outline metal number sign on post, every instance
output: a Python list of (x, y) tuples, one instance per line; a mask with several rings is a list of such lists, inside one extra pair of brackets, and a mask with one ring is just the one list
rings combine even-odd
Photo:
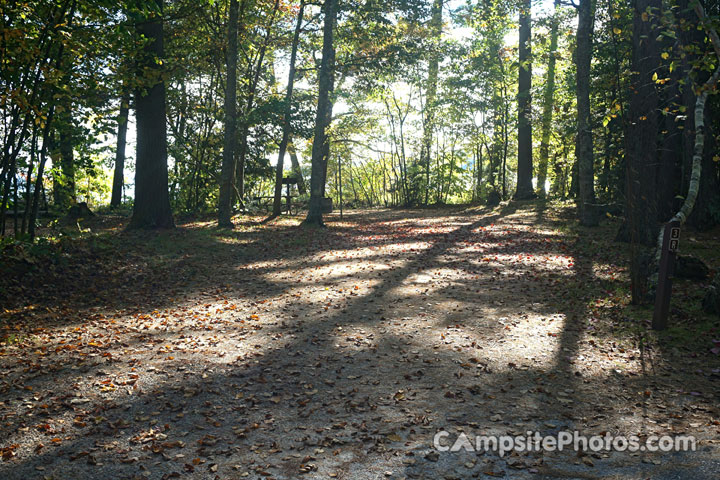
[(663, 240), (656, 293), (655, 306), (652, 323), (652, 328), (656, 330), (664, 330), (667, 326), (670, 302), (672, 283), (672, 277), (674, 273), (676, 254), (679, 246), (680, 228), (679, 222), (670, 222), (664, 226)]

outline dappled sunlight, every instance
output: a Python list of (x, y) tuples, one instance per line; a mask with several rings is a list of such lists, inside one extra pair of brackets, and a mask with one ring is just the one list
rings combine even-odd
[[(0, 377), (0, 480), (423, 480), (508, 479), (718, 480), (720, 476), (720, 52), (718, 1), (469, 0), (355, 1), (0, 0)], [(652, 435), (692, 441), (655, 450), (642, 442)]]
[[(503, 372), (533, 369), (539, 370), (550, 369), (554, 364), (558, 346), (552, 339), (562, 332), (565, 325), (563, 315), (540, 316), (535, 314), (523, 314), (511, 317), (503, 316), (501, 310), (488, 308), (477, 316), (460, 315), (457, 319), (457, 323), (445, 322), (444, 328), (436, 330), (440, 337), (442, 346), (458, 352), (463, 352), (471, 358), (482, 359), (483, 364), (492, 366), (493, 372)], [(448, 307), (458, 309), (459, 305), (451, 303)]]
[(607, 282), (620, 282), (623, 276), (627, 274), (627, 270), (626, 268), (611, 264), (598, 262), (593, 262), (592, 271), (594, 276), (597, 278)]
[(421, 284), (430, 284), (447, 279), (449, 280), (455, 277), (460, 271), (456, 269), (446, 268), (438, 268), (434, 269), (426, 270), (408, 275), (402, 282), (404, 285)]
[(254, 239), (249, 237), (243, 238), (239, 236), (217, 236), (217, 242), (224, 244), (236, 246), (247, 245), (251, 245), (254, 243)]
[(484, 256), (475, 261), (475, 265), (481, 266), (485, 265), (492, 268), (504, 267), (514, 269), (512, 270), (505, 270), (500, 274), (509, 275), (514, 275), (525, 269), (529, 269), (535, 271), (549, 271), (559, 275), (573, 275), (572, 269), (574, 265), (573, 257), (555, 255), (557, 256), (516, 254), (495, 254)]
[[(12, 316), (33, 319), (34, 324), (18, 322), (0, 350), (0, 362), (6, 371), (0, 389), (12, 402), (0, 402), (0, 430), (7, 441), (24, 446), (13, 449), (11, 462), (0, 465), (0, 475), (12, 468), (31, 471), (37, 458), (48, 464), (74, 456), (68, 467), (111, 465), (118, 479), (142, 465), (159, 475), (172, 471), (200, 472), (210, 464), (226, 476), (267, 473), (278, 478), (294, 478), (308, 461), (317, 463), (319, 473), (349, 472), (344, 462), (403, 471), (407, 463), (389, 464), (381, 453), (392, 447), (423, 464), (432, 435), (441, 428), (475, 428), (504, 435), (515, 429), (544, 430), (550, 424), (597, 431), (602, 420), (625, 432), (663, 430), (645, 420), (649, 412), (680, 411), (688, 400), (674, 401), (643, 382), (648, 374), (647, 351), (616, 340), (610, 331), (599, 329), (601, 319), (613, 318), (624, 292), (610, 293), (624, 272), (606, 258), (588, 259), (578, 253), (570, 237), (551, 228), (518, 227), (516, 220), (467, 213), (417, 212), (407, 219), (402, 211), (374, 211), (371, 221), (354, 214), (322, 231), (283, 231), (280, 224), (247, 225), (221, 234), (201, 224), (151, 240), (152, 263), (133, 251), (126, 253), (137, 271), (122, 270), (121, 282), (99, 282), (90, 295), (74, 289), (61, 307), (39, 298), (27, 305), (12, 307)], [(613, 411), (608, 405), (618, 396), (640, 403), (644, 410)], [(71, 393), (52, 393), (59, 383)], [(531, 460), (563, 462), (562, 456)]]

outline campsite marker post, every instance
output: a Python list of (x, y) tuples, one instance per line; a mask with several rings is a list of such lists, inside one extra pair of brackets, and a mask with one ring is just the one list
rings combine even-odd
[(672, 277), (674, 273), (676, 256), (679, 245), (680, 229), (680, 223), (676, 221), (667, 223), (664, 227), (661, 255), (655, 301), (655, 307), (652, 322), (652, 328), (655, 330), (663, 330), (667, 328), (667, 322), (668, 318), (672, 285)]

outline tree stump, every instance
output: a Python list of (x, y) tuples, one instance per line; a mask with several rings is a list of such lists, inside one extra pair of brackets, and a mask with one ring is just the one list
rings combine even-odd
[(687, 256), (679, 255), (677, 259), (675, 273), (675, 277), (697, 280), (704, 280), (710, 277), (710, 269), (703, 261), (693, 256)]
[(67, 218), (75, 220), (81, 218), (85, 218), (94, 217), (95, 215), (89, 208), (86, 202), (80, 202), (72, 206), (71, 206), (67, 214)]
[(495, 190), (493, 190), (488, 194), (487, 203), (486, 201), (487, 206), (492, 207), (498, 206), (499, 205), (501, 201), (501, 197), (500, 193)]
[(332, 213), (333, 211), (333, 203), (332, 198), (328, 197), (323, 197), (321, 200), (321, 211), (323, 214), (328, 213)]

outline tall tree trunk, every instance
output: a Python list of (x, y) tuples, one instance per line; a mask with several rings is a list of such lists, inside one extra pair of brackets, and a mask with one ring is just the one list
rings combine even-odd
[(36, 227), (36, 221), (39, 208), (41, 192), (44, 191), (43, 182), (44, 168), (46, 164), (48, 147), (52, 141), (52, 133), (51, 128), (55, 107), (51, 104), (43, 134), (43, 141), (40, 153), (40, 159), (33, 192), (33, 199), (30, 217), (28, 224), (28, 233), (31, 239), (35, 239)]
[[(612, 141), (613, 139), (613, 124), (616, 120), (610, 120), (603, 135), (603, 151), (602, 155), (603, 159), (603, 165), (601, 174), (599, 176), (599, 183), (598, 187), (606, 202), (611, 200), (612, 196), (610, 192), (610, 181), (612, 169), (611, 162), (613, 155)], [(607, 104), (612, 106), (617, 96), (610, 94), (607, 98)]]
[[(52, 102), (48, 102), (49, 108), (42, 135), (43, 141), (33, 195), (31, 214), (28, 220), (28, 233), (31, 239), (34, 239), (35, 233), (37, 215), (39, 208), (41, 193), (45, 201), (45, 206), (47, 211), (47, 199), (43, 182), (44, 168), (46, 163), (47, 157), (48, 144), (52, 141), (52, 132), (53, 118), (55, 111), (55, 104)], [(72, 25), (77, 2), (74, 0), (65, 4), (65, 7), (69, 6), (67, 13), (66, 20), (68, 28)], [(55, 59), (56, 68), (60, 70), (64, 60), (64, 43), (60, 42)], [(59, 93), (57, 87), (50, 87), (48, 94)], [(33, 89), (32, 97), (33, 99), (37, 90)], [(36, 76), (36, 86), (40, 70), (38, 68), (38, 76)], [(21, 138), (25, 133), (21, 131)], [(63, 13), (67, 10), (62, 9)]]
[[(53, 62), (59, 71), (63, 59), (64, 43), (60, 41), (47, 40), (52, 26), (62, 22), (63, 18), (67, 18), (67, 26), (71, 26), (76, 4), (76, 0), (68, 1), (57, 4), (52, 10), (49, 16), (50, 20), (46, 22), (39, 36), (38, 43), (38, 52), (42, 50), (42, 55), (36, 56), (36, 61), (26, 63), (19, 76), (18, 91), (30, 91), (29, 100), (26, 105), (35, 105), (38, 98), (51, 93), (57, 89), (52, 86), (48, 89), (44, 88), (46, 83), (41, 77), (41, 73)], [(37, 118), (34, 112), (23, 112), (24, 108), (15, 101), (9, 112), (5, 111), (3, 144), (0, 159), (0, 194), (2, 198), (0, 202), (0, 230), (4, 235), (6, 209), (12, 180), (17, 172), (17, 158), (24, 146), (30, 126)], [(51, 116), (48, 114), (47, 126)], [(40, 98), (40, 105), (44, 101)]]
[[(483, 154), (483, 144), (479, 144), (477, 147), (478, 155), (478, 160), (477, 183), (477, 196), (478, 202), (482, 191), (482, 187), (484, 176), (484, 170), (483, 163), (484, 159)], [(485, 149), (489, 155), (489, 150), (486, 144)]]
[(522, 0), (520, 9), (519, 24), (519, 64), (518, 87), (518, 153), (517, 186), (514, 198), (518, 200), (535, 198), (535, 194), (532, 185), (533, 168), (532, 161), (532, 140), (531, 107), (532, 60), (531, 55), (531, 0)]
[[(695, 228), (702, 230), (708, 230), (719, 224), (718, 207), (720, 203), (720, 166), (717, 160), (718, 145), (717, 120), (720, 116), (720, 112), (716, 102), (708, 102), (705, 109), (704, 140), (704, 152), (701, 162), (701, 166), (703, 173), (698, 183), (697, 199), (687, 221)], [(692, 167), (694, 163), (694, 154), (689, 166), (688, 173), (692, 179)]]
[(117, 141), (111, 201), (110, 205), (114, 207), (120, 206), (122, 199), (122, 195), (124, 184), (124, 173), (127, 129), (128, 125), (130, 94), (129, 92), (124, 90), (120, 102), (120, 107), (118, 119)]
[[(673, 216), (679, 206), (678, 199), (682, 196), (687, 185), (683, 173), (689, 172), (692, 161), (692, 147), (694, 132), (694, 126), (691, 115), (682, 115), (694, 108), (696, 97), (690, 86), (693, 82), (687, 82), (690, 78), (694, 54), (685, 50), (684, 45), (698, 45), (705, 42), (705, 34), (700, 29), (677, 28), (677, 38), (662, 36), (659, 47), (662, 51), (671, 52), (672, 57), (681, 60), (676, 62), (663, 62), (657, 72), (658, 77), (668, 79), (667, 83), (658, 89), (660, 101), (658, 108), (664, 112), (660, 120), (661, 135), (659, 140), (655, 181), (655, 201), (657, 205), (657, 221), (665, 222)], [(696, 14), (688, 6), (693, 0), (677, 0), (676, 5), (675, 22), (689, 22), (685, 25), (691, 25), (697, 22)], [(687, 166), (689, 170), (683, 171), (683, 166)], [(681, 113), (682, 105), (687, 110)], [(684, 136), (687, 130), (689, 137)], [(695, 81), (701, 81), (696, 76)]]
[[(720, 66), (716, 66), (715, 70), (704, 83), (695, 89), (697, 95), (694, 107), (694, 144), (690, 179), (687, 194), (682, 205), (668, 223), (676, 222), (682, 226), (692, 213), (698, 198), (701, 186), (703, 162), (706, 158), (705, 141), (707, 130), (705, 122), (706, 111), (706, 102), (710, 92), (715, 90), (720, 80)], [(720, 62), (720, 37), (706, 16), (703, 6), (698, 2), (692, 6), (700, 22), (700, 27), (705, 29), (716, 56), (716, 60)], [(649, 282), (647, 278), (642, 278), (649, 286), (648, 291), (653, 292), (657, 285), (664, 238), (664, 229), (660, 228), (657, 238), (654, 255), (651, 261)]]
[(273, 216), (278, 216), (281, 212), (281, 207), (282, 185), (284, 159), (289, 141), (290, 137), (292, 105), (292, 99), (295, 77), (297, 52), (302, 26), (305, 2), (301, 0), (300, 7), (298, 13), (291, 49), (291, 53), (288, 78), (288, 82), (285, 99), (285, 105), (283, 121), (283, 135), (279, 147), (278, 162), (277, 160), (276, 175), (273, 209)]
[(229, 11), (226, 64), (227, 68), (224, 110), (224, 141), (220, 183), (218, 211), (218, 226), (232, 228), (233, 224), (231, 219), (232, 213), (233, 183), (235, 172), (235, 150), (237, 142), (237, 67), (238, 45), (238, 0), (230, 0)]
[(249, 146), (250, 124), (250, 116), (254, 107), (258, 87), (266, 54), (271, 38), (276, 16), (280, 5), (279, 0), (275, 0), (272, 13), (268, 22), (265, 37), (258, 53), (258, 58), (256, 67), (248, 89), (248, 94), (246, 106), (243, 116), (242, 127), (238, 157), (235, 173), (236, 179), (236, 190), (239, 201), (242, 205), (244, 201), (245, 185), (245, 166), (247, 154)]
[[(342, 156), (338, 155), (337, 159), (338, 179), (338, 204), (340, 215), (340, 219), (343, 220), (343, 203), (342, 180)], [(386, 188), (382, 191), (386, 192)]]
[(447, 204), (449, 196), (453, 181), (453, 176), (455, 165), (455, 155), (456, 137), (453, 138), (451, 145), (451, 153), (450, 158), (449, 173), (447, 178), (446, 189), (445, 188), (443, 203)]
[(174, 222), (170, 205), (168, 187), (166, 115), (165, 85), (161, 75), (161, 61), (163, 54), (163, 23), (162, 18), (163, 0), (155, 0), (156, 10), (148, 13), (137, 25), (138, 35), (149, 40), (144, 45), (138, 63), (138, 71), (141, 76), (141, 86), (136, 93), (135, 105), (137, 132), (137, 142), (135, 188), (135, 200), (133, 214), (128, 228), (174, 228)]
[(554, 180), (551, 188), (551, 192), (553, 195), (558, 196), (563, 200), (565, 199), (565, 189), (564, 170), (563, 166), (561, 162), (558, 158), (558, 154), (556, 152), (553, 158), (553, 164)]
[(576, 52), (577, 76), (577, 123), (576, 154), (578, 166), (578, 181), (579, 195), (578, 202), (580, 223), (585, 226), (593, 226), (599, 224), (595, 208), (593, 139), (590, 121), (590, 73), (592, 53), (593, 15), (592, 0), (580, 0), (578, 10), (577, 48)]
[[(676, 211), (676, 205), (683, 186), (681, 182), (682, 177), (683, 137), (684, 123), (678, 120), (676, 105), (683, 105), (684, 95), (682, 84), (687, 73), (684, 68), (676, 68), (672, 73), (665, 71), (667, 77), (672, 79), (662, 93), (662, 100), (660, 108), (667, 107), (667, 112), (661, 119), (663, 133), (660, 139), (655, 181), (655, 201), (657, 205), (657, 221), (666, 222)], [(688, 92), (693, 98), (694, 105), (694, 95)], [(692, 111), (692, 104), (688, 107)]]
[[(537, 185), (537, 190), (540, 195), (544, 196), (548, 193), (546, 190), (546, 183), (548, 170), (549, 148), (550, 137), (552, 125), (552, 117), (554, 102), (556, 55), (558, 40), (558, 27), (559, 19), (556, 11), (551, 20), (550, 44), (549, 49), (547, 72), (547, 76), (544, 91), (542, 123), (542, 132), (540, 149), (538, 162)], [(555, 10), (557, 7), (557, 0), (555, 3)]]
[[(428, 153), (427, 160), (425, 163), (425, 195), (423, 205), (427, 207), (429, 202), (430, 182), (430, 157)], [(410, 203), (409, 195), (406, 194), (406, 204)], [(430, 143), (427, 145), (431, 145), (431, 141)]]
[[(431, 9), (430, 30), (431, 39), (433, 43), (428, 62), (428, 72), (424, 118), (423, 127), (423, 143), (421, 151), (422, 156), (421, 161), (425, 166), (426, 185), (425, 186), (426, 194), (424, 202), (426, 206), (428, 202), (430, 164), (431, 160), (432, 143), (434, 131), (437, 90), (439, 69), (440, 49), (440, 43), (442, 32), (442, 16), (443, 0), (433, 0)], [(420, 192), (413, 192), (413, 202), (419, 203), (419, 198), (415, 199)], [(413, 179), (412, 184), (415, 188), (419, 187), (417, 180)]]
[(500, 109), (502, 113), (501, 128), (500, 160), (497, 165), (501, 168), (498, 174), (498, 180), (501, 181), (501, 192), (503, 201), (507, 198), (507, 183), (506, 179), (507, 169), (507, 160), (509, 145), (509, 109), (508, 88), (506, 82), (506, 75), (502, 57), (499, 64), (501, 72), (501, 79), (500, 99), (501, 105)]
[(297, 178), (298, 184), (297, 183), (298, 190), (299, 195), (305, 195), (306, 191), (306, 186), (305, 182), (300, 165), (294, 145), (291, 139), (287, 146), (287, 151), (290, 157), (293, 175)]
[(479, 188), (478, 173), (478, 150), (477, 146), (473, 146), (472, 154), (473, 160), (473, 178), (472, 193), (471, 202), (473, 203), (477, 201)]
[(18, 238), (19, 232), (19, 226), (18, 224), (19, 218), (18, 201), (19, 203), (18, 186), (17, 175), (13, 175), (13, 233), (15, 238)]
[[(322, 189), (321, 193), (322, 197), (326, 197), (327, 173), (328, 167), (330, 160), (331, 149), (330, 148), (330, 139), (327, 135), (323, 146), (322, 157), (322, 179), (321, 183)], [(326, 125), (329, 126), (331, 122), (334, 103), (332, 100), (332, 95), (334, 91), (334, 84), (330, 90), (330, 99), (327, 111)], [(333, 54), (333, 58), (332, 62), (334, 63), (334, 51)]]
[(32, 183), (32, 174), (36, 162), (37, 152), (38, 154), (37, 143), (38, 129), (36, 125), (33, 129), (30, 148), (30, 155), (25, 186), (25, 204), (21, 227), (21, 234), (25, 234), (26, 232), (32, 206), (31, 187)]
[(324, 176), (323, 156), (325, 143), (327, 140), (328, 114), (330, 107), (330, 94), (334, 81), (334, 67), (333, 60), (334, 56), (333, 31), (337, 14), (336, 9), (336, 0), (325, 0), (324, 7), (324, 16), (322, 59), (318, 75), (319, 90), (311, 160), (312, 165), (310, 187), (311, 193), (308, 214), (304, 224), (311, 225), (323, 225), (322, 214), (322, 196)]
[(578, 179), (579, 175), (578, 172), (579, 170), (577, 158), (576, 157), (573, 161), (570, 171), (570, 185), (568, 191), (568, 198), (579, 198), (579, 190)]
[[(717, 161), (718, 143), (718, 123), (716, 119), (720, 118), (720, 114), (717, 101), (706, 104), (703, 128), (701, 132), (696, 128), (696, 115), (689, 115), (685, 122), (686, 128), (684, 155), (688, 159), (684, 162), (685, 178), (690, 177), (690, 182), (683, 183), (682, 192), (688, 191), (684, 198), (689, 198), (692, 185), (692, 180), (697, 152), (698, 133), (702, 134), (704, 149), (702, 154), (701, 167), (703, 173), (698, 181), (697, 198), (687, 221), (696, 228), (706, 230), (711, 228), (720, 222), (717, 212), (720, 204), (720, 165)], [(702, 21), (705, 32), (691, 29), (682, 36), (684, 45), (704, 42), (703, 33), (708, 35), (715, 49), (715, 53), (720, 63), (720, 41), (717, 37), (717, 32), (708, 22), (703, 9), (696, 5), (694, 9), (696, 14)], [(712, 93), (710, 83), (712, 79), (709, 72), (703, 72), (696, 81), (709, 77), (700, 93)], [(690, 101), (685, 103), (690, 111), (698, 106), (693, 90), (686, 88)], [(681, 8), (696, 4), (691, 0), (684, 0), (679, 3)], [(691, 26), (695, 19), (687, 18)], [(688, 8), (685, 15), (692, 15)], [(706, 3), (709, 11), (712, 4)], [(686, 61), (692, 61), (691, 55)], [(715, 6), (714, 13), (719, 12)], [(702, 51), (697, 53), (702, 56)]]
[[(646, 301), (649, 271), (648, 247), (654, 246), (656, 229), (656, 205), (654, 201), (654, 189), (655, 167), (658, 142), (658, 96), (652, 76), (660, 62), (657, 39), (659, 31), (659, 14), (662, 4), (662, 0), (636, 0), (634, 8), (633, 52), (628, 134), (626, 138), (627, 164), (627, 221), (630, 234), (631, 248), (631, 290), (633, 303), (638, 304)], [(647, 11), (655, 12), (649, 16)]]
[[(322, 180), (321, 182), (322, 190), (321, 196), (326, 198), (327, 174), (328, 166), (330, 162), (331, 146), (329, 137), (326, 133), (325, 141), (323, 145), (323, 151), (322, 156), (323, 160), (322, 165)], [(325, 123), (326, 128), (331, 124), (334, 105), (333, 95), (335, 90), (335, 78), (333, 74), (330, 86), (328, 97), (329, 97)], [(335, 64), (336, 53), (334, 45), (331, 52), (330, 64), (334, 66)]]
[[(684, 224), (692, 212), (699, 194), (703, 159), (705, 152), (705, 138), (706, 134), (705, 115), (706, 103), (710, 92), (715, 90), (720, 80), (720, 64), (714, 72), (698, 90), (698, 94), (695, 105), (694, 116), (695, 135), (691, 175), (687, 195), (681, 207), (671, 220)], [(696, 2), (694, 9), (702, 25), (706, 30), (713, 46), (717, 61), (720, 63), (720, 37), (710, 23), (701, 4)], [(660, 257), (660, 251), (663, 241), (663, 230), (661, 229), (658, 237), (656, 255), (658, 262)]]
[(74, 157), (74, 146), (72, 118), (70, 101), (63, 101), (63, 111), (56, 114), (57, 122), (56, 124), (59, 138), (58, 146), (59, 150), (59, 169), (55, 169), (54, 185), (56, 205), (64, 210), (70, 207), (76, 198), (75, 172)]
[[(506, 100), (503, 112), (503, 133), (502, 156), (501, 174), (502, 186), (501, 191), (503, 200), (507, 199), (507, 162), (509, 143), (509, 104)], [(503, 96), (507, 101), (507, 91), (505, 86), (502, 87), (505, 91)]]
[[(492, 150), (488, 152), (489, 156), (488, 183), (492, 187), (492, 191), (498, 192), (497, 184), (500, 174), (500, 165), (502, 162), (502, 121), (503, 117), (501, 113), (502, 109), (498, 106), (494, 107), (492, 141)], [(493, 105), (497, 105), (497, 98), (494, 98)]]
[[(330, 160), (330, 140), (327, 136), (324, 146), (323, 144), (322, 163), (322, 178), (321, 185), (322, 187), (321, 196), (326, 198), (327, 174), (328, 167)], [(330, 119), (333, 106), (333, 102), (331, 100), (328, 109), (328, 114)], [(328, 119), (326, 125), (329, 125), (332, 120)], [(331, 88), (331, 93), (333, 91)]]

